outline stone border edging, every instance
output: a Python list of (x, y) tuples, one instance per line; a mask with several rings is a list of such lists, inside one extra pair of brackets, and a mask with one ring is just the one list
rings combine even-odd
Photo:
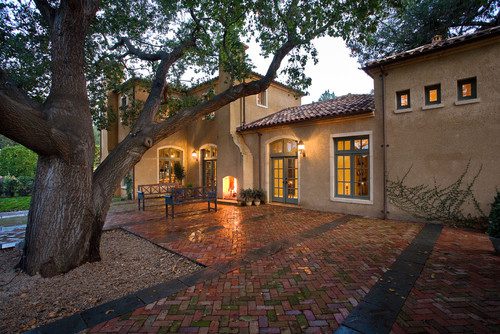
[(334, 334), (376, 334), (389, 333), (397, 317), (416, 281), (419, 277), (427, 261), (442, 230), (443, 226), (436, 224), (426, 224), (413, 240), (408, 247), (406, 247), (387, 271), (382, 276), (363, 299), (350, 313)]

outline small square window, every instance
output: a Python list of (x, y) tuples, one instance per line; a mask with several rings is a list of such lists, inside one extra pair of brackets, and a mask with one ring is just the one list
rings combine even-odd
[(470, 78), (466, 79), (458, 80), (457, 85), (457, 91), (458, 95), (457, 96), (458, 100), (462, 100), (473, 99), (477, 98), (477, 81), (475, 76), (474, 78)]
[(263, 107), (268, 107), (268, 97), (267, 90), (266, 90), (264, 91), (263, 91), (258, 94), (257, 95), (257, 105)]
[(397, 105), (397, 109), (406, 109), (411, 107), (410, 96), (410, 90), (406, 90), (402, 91), (396, 92)]
[(441, 88), (440, 84), (434, 84), (436, 85), (426, 86), (425, 89), (425, 104), (428, 105), (440, 104), (441, 102)]

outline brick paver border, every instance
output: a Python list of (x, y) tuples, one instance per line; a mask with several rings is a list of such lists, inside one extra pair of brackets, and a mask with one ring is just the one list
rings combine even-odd
[[(77, 333), (101, 323), (131, 312), (138, 308), (143, 307), (158, 300), (174, 295), (180, 291), (203, 281), (207, 281), (220, 275), (228, 273), (242, 266), (261, 259), (275, 254), (297, 242), (301, 242), (319, 235), (346, 223), (356, 216), (345, 215), (332, 221), (310, 229), (295, 237), (292, 241), (285, 239), (272, 242), (267, 245), (251, 251), (243, 258), (233, 260), (222, 263), (216, 264), (210, 267), (206, 267), (191, 274), (146, 288), (120, 298), (83, 311), (79, 313), (55, 321), (26, 332), (28, 334), (40, 334), (63, 333), (69, 334)], [(183, 257), (188, 257), (161, 246), (158, 246)], [(189, 260), (199, 264), (198, 262), (188, 258)], [(143, 238), (141, 235), (133, 234), (139, 237)]]
[(400, 255), (374, 286), (370, 290), (361, 303), (356, 306), (341, 325), (335, 332), (335, 334), (357, 333), (368, 334), (389, 333), (410, 292), (423, 269), (426, 262), (429, 257), (442, 230), (442, 225), (432, 224), (426, 224), (424, 227), (405, 250)]

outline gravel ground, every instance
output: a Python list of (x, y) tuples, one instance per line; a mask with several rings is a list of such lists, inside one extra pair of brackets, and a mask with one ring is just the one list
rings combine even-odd
[(202, 268), (201, 267), (177, 255), (169, 252), (145, 240), (130, 234), (122, 230), (114, 230), (103, 233), (101, 247), (102, 261), (97, 263), (88, 263), (73, 270), (66, 274), (50, 278), (43, 278), (38, 275), (34, 276), (29, 276), (13, 269), (20, 257), (20, 252), (16, 250), (8, 250), (0, 251), (0, 333), (9, 333), (25, 331), (120, 297), (149, 286), (191, 273)]

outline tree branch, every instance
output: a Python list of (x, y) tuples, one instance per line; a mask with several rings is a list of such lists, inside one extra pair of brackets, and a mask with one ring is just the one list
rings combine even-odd
[(156, 61), (161, 60), (166, 57), (168, 53), (162, 51), (154, 53), (149, 53), (141, 50), (137, 48), (131, 43), (130, 38), (126, 37), (121, 37), (116, 44), (109, 48), (111, 50), (115, 50), (120, 47), (124, 46), (127, 48), (127, 52), (120, 57), (122, 58), (128, 55), (132, 55), (142, 60), (149, 61)]
[(70, 152), (66, 149), (68, 138), (64, 133), (50, 126), (48, 122), (44, 119), (41, 109), (41, 105), (32, 100), (13, 83), (9, 81), (5, 72), (0, 69), (0, 133), (41, 155), (61, 155), (65, 158), (68, 157)]
[(162, 94), (164, 90), (166, 82), (166, 77), (172, 65), (181, 58), (190, 47), (194, 47), (196, 43), (195, 31), (189, 37), (178, 45), (169, 53), (164, 53), (164, 55), (155, 74), (152, 84), (150, 93), (144, 104), (144, 106), (134, 127), (133, 132), (137, 132), (151, 124), (153, 122), (160, 105)]
[(217, 110), (231, 102), (243, 97), (256, 94), (267, 89), (276, 75), (280, 67), (282, 61), (291, 50), (299, 44), (287, 40), (275, 54), (271, 63), (266, 73), (261, 79), (252, 81), (247, 83), (241, 83), (227, 89), (209, 100), (187, 109), (181, 111), (175, 115), (170, 117), (163, 122), (151, 125), (144, 130), (143, 136), (150, 135), (154, 143), (174, 133), (183, 127), (191, 121), (193, 121), (202, 116), (208, 114)]

